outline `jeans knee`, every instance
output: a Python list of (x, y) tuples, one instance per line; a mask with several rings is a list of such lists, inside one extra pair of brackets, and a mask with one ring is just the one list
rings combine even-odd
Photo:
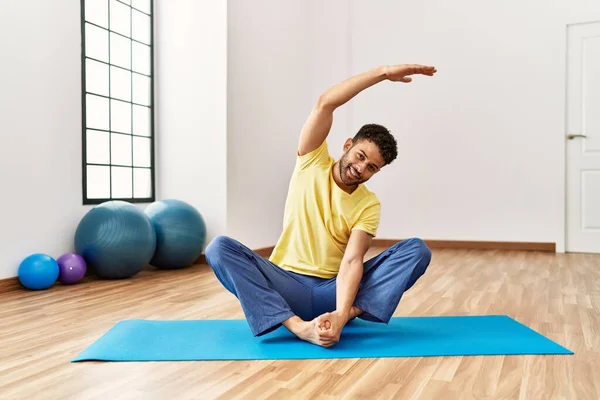
[(231, 243), (232, 239), (228, 237), (223, 235), (219, 235), (212, 239), (212, 240), (207, 246), (205, 250), (205, 256), (207, 261), (211, 267), (214, 261), (218, 260), (229, 243)]
[(414, 246), (414, 248), (418, 258), (419, 258), (424, 266), (428, 266), (430, 262), (432, 257), (432, 253), (425, 241), (419, 238), (412, 238), (405, 241), (412, 246)]

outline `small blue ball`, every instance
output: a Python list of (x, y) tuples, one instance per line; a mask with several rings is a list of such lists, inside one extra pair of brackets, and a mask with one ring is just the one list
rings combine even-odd
[(32, 290), (43, 290), (48, 288), (54, 284), (57, 280), (59, 275), (59, 266), (56, 260), (45, 254), (32, 254), (23, 260), (20, 265), (18, 271), (18, 278), (21, 284), (25, 287)]

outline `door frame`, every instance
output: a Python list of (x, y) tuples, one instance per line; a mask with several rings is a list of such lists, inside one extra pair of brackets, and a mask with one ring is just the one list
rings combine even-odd
[(563, 82), (564, 86), (563, 99), (563, 130), (561, 140), (562, 140), (563, 174), (563, 178), (561, 182), (562, 188), (562, 208), (563, 210), (561, 223), (562, 235), (557, 243), (556, 250), (557, 253), (568, 253), (567, 246), (568, 232), (567, 228), (568, 212), (568, 193), (567, 189), (568, 171), (567, 142), (566, 136), (568, 135), (568, 71), (569, 60), (568, 55), (569, 49), (568, 42), (570, 27), (589, 24), (600, 23), (600, 15), (597, 19), (590, 20), (586, 19), (578, 22), (567, 23), (564, 28), (564, 45)]

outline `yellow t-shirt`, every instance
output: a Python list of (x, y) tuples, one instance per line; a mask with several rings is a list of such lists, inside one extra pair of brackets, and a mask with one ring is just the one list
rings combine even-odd
[(370, 191), (361, 183), (351, 195), (344, 191), (334, 182), (332, 170), (335, 160), (329, 155), (327, 143), (325, 140), (316, 150), (302, 156), (297, 156), (296, 164), (290, 181), (284, 213), (283, 231), (269, 260), (284, 269), (297, 273), (325, 278), (331, 278), (337, 275), (352, 230), (359, 229), (376, 236), (380, 218), (380, 203), (375, 194)]

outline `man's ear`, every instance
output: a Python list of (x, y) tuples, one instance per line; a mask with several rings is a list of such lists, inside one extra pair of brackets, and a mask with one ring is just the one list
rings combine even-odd
[(352, 138), (349, 138), (345, 141), (343, 149), (344, 151), (344, 152), (349, 150), (352, 146), (354, 143)]

